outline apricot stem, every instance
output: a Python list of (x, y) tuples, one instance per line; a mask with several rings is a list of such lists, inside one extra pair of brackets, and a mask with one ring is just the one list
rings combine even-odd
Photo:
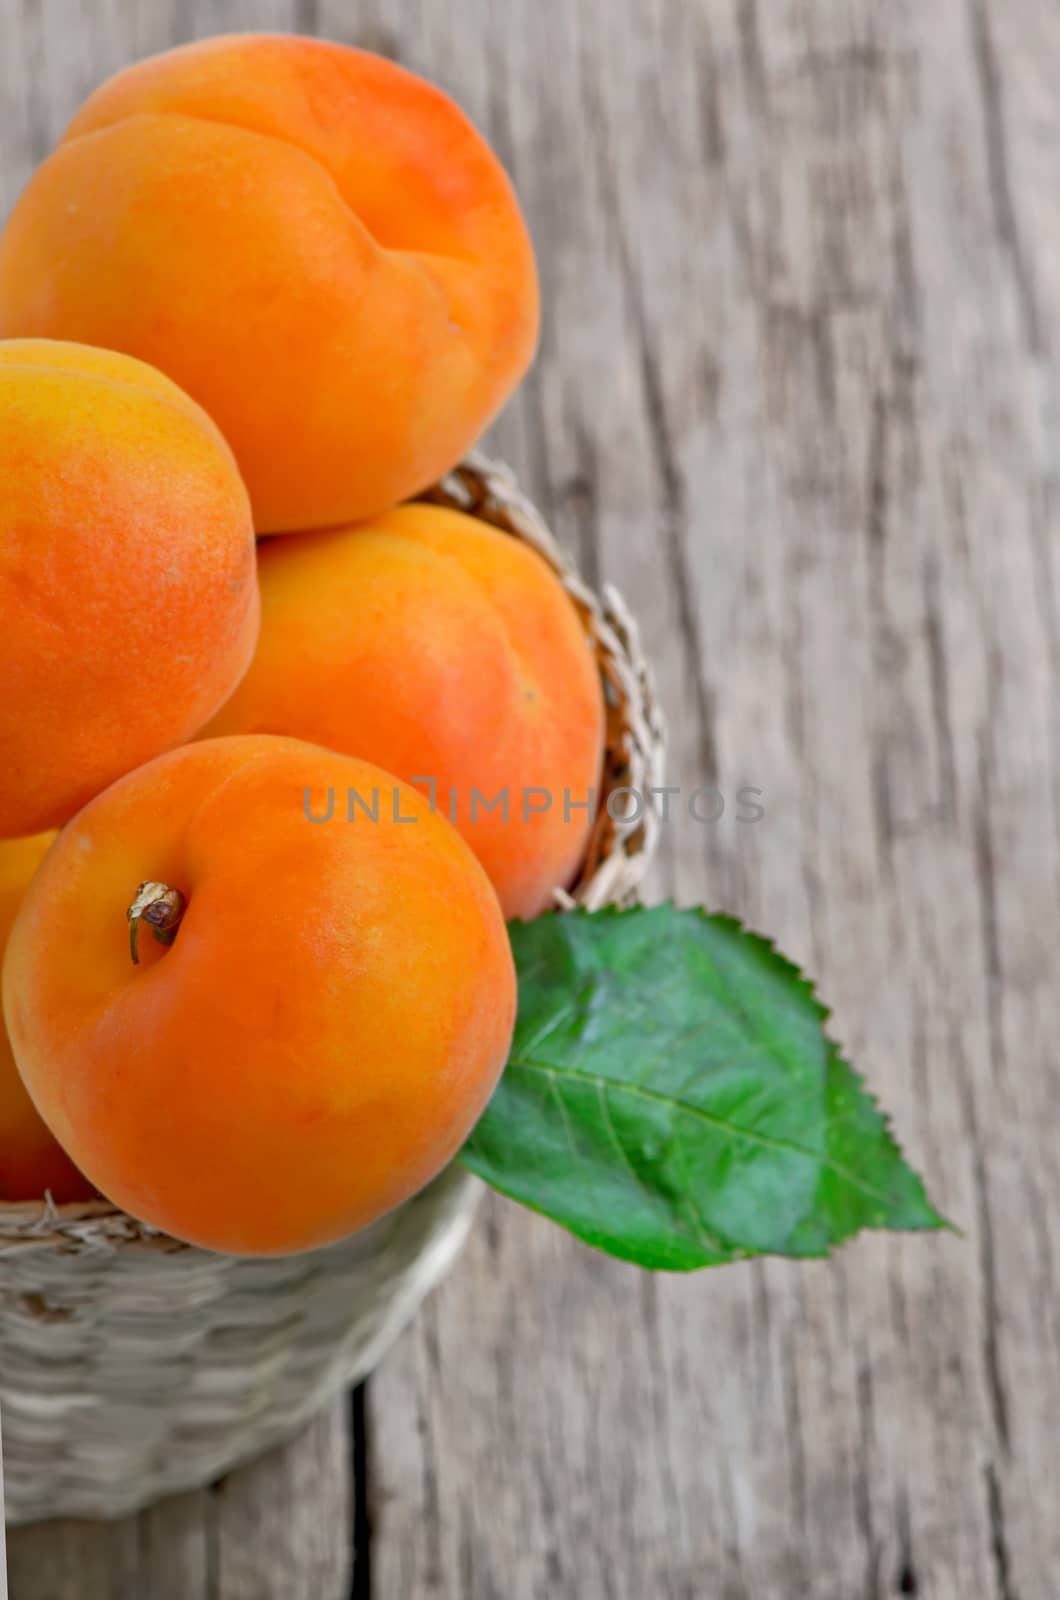
[(141, 920), (150, 927), (157, 941), (167, 946), (173, 943), (186, 909), (186, 898), (180, 891), (154, 881), (145, 881), (138, 886), (134, 899), (126, 912), (130, 927), (130, 951), (133, 964), (139, 964), (138, 935)]

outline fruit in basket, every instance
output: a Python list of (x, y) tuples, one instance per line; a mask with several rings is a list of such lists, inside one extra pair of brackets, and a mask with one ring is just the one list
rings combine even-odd
[(159, 366), (207, 408), (231, 443), (251, 492), (259, 533), (366, 518), (422, 489), (452, 467), (497, 411), (529, 365), (536, 338), (538, 302), (532, 247), (507, 175), (474, 127), (443, 92), (371, 53), (311, 39), (247, 34), (202, 40), (121, 71), (91, 96), (17, 204), (0, 248), (0, 330), (77, 339), (129, 352)]
[(254, 649), (259, 613), (253, 532), (248, 499), (229, 450), (207, 415), (162, 374), (126, 356), (52, 341), (15, 340), (0, 343), (0, 785), (0, 837), (17, 837), (61, 824), (92, 796), (129, 769), (192, 736), (234, 688)]
[(603, 694), (595, 659), (573, 603), (543, 559), (525, 544), (471, 517), (438, 506), (410, 503), (360, 526), (268, 541), (260, 547), (262, 630), (254, 661), (238, 690), (206, 730), (207, 734), (267, 732), (297, 736), (370, 760), (422, 788), (454, 824), (485, 866), (507, 916), (531, 917), (549, 905), (554, 888), (570, 884), (584, 853), (592, 819), (590, 792), (599, 782), (604, 726)]
[[(516, 1008), (513, 964), (503, 917), (487, 878), (459, 836), (417, 793), (371, 765), (293, 740), (251, 737), (206, 741), (163, 756), (117, 782), (68, 824), (29, 888), (10, 938), (3, 973), (4, 1012), (19, 1068), (50, 1127), (102, 1193), (135, 1216), (189, 1242), (236, 1254), (276, 1254), (322, 1245), (368, 1223), (418, 1190), (454, 1155), (485, 1105), (507, 1056)], [(377, 787), (386, 799), (376, 821), (349, 798)]]
[[(57, 1203), (92, 1198), (94, 1191), (58, 1144), (38, 1114), (19, 1075), (4, 1027), (0, 1018), (0, 1200), (9, 1202), (43, 1198), (47, 1190)], [(0, 841), (0, 961), (17, 910), (32, 877), (54, 837), (47, 833), (23, 839)]]

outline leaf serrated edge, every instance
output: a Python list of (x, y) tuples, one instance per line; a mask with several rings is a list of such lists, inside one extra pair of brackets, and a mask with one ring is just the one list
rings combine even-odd
[(704, 906), (681, 906), (671, 897), (650, 905), (608, 906), (595, 910), (577, 906), (567, 909), (555, 908), (532, 920), (516, 918), (508, 922), (509, 929), (538, 927), (542, 922), (557, 925), (566, 922), (589, 923), (618, 922), (666, 910), (680, 917), (689, 917), (712, 926), (723, 927), (761, 947), (781, 971), (792, 979), (795, 985), (813, 1005), (823, 1021), (827, 1021), (833, 1014), (831, 1009), (821, 998), (815, 981), (791, 958), (782, 951), (772, 937), (752, 927), (731, 913), (722, 911), (710, 911)]
[[(904, 1147), (894, 1131), (894, 1121), (826, 1027), (834, 1012), (821, 998), (815, 981), (778, 947), (774, 939), (725, 911), (710, 912), (703, 906), (681, 907), (671, 897), (652, 905), (606, 906), (594, 911), (584, 907), (559, 908), (531, 921), (512, 919), (508, 929), (531, 929), (546, 921), (557, 928), (562, 924), (611, 924), (664, 911), (722, 929), (754, 945), (767, 956), (778, 977), (785, 978), (809, 1005), (820, 1027), (825, 1046), (828, 1066), (838, 1062), (854, 1080), (857, 1090), (878, 1121), (881, 1134), (894, 1157), (909, 1172), (920, 1189), (929, 1220), (903, 1228), (887, 1224), (865, 1224), (829, 1241), (823, 1248), (804, 1250), (786, 1259), (825, 1260), (863, 1231), (911, 1232), (947, 1231), (963, 1237), (961, 1229), (933, 1206), (922, 1178), (906, 1157)], [(594, 1248), (648, 1270), (694, 1271), (705, 1265), (720, 1265), (767, 1256), (770, 1252), (739, 1248), (714, 1261), (675, 1264), (657, 1259), (662, 1253), (623, 1247), (609, 1236), (605, 1239), (590, 1229), (559, 1220), (541, 1206), (514, 1193), (512, 1189), (480, 1169), (466, 1147), (457, 1156), (463, 1165), (508, 1198), (547, 1219)]]
[(896, 1133), (892, 1116), (884, 1108), (864, 1077), (851, 1062), (840, 1045), (830, 1037), (826, 1035), (829, 1048), (829, 1066), (833, 1059), (841, 1064), (854, 1079), (861, 1095), (879, 1121), (882, 1133), (894, 1154), (919, 1185), (931, 1220), (923, 1225), (904, 1228), (886, 1226), (882, 1229), (871, 1225), (856, 1229), (834, 1243), (840, 1246), (863, 1231), (910, 1232), (943, 1231), (950, 1232), (964, 1238), (963, 1230), (935, 1207), (928, 1194), (926, 1184), (915, 1166), (907, 1157), (904, 1145)]

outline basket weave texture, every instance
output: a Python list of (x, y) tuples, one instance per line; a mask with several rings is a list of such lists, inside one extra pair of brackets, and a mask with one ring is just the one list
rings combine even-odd
[[(193, 1248), (149, 1228), (107, 1203), (0, 1203), (0, 1405), (8, 1522), (23, 1522), (61, 1515), (116, 1518), (170, 1493), (201, 1485), (291, 1434), (339, 1389), (366, 1376), (449, 1267), (467, 1236), (482, 1186), (455, 1164), (411, 1200), (357, 1235), (324, 1249), (279, 1259), (235, 1258)], [(662, 782), (663, 730), (634, 623), (613, 588), (597, 596), (584, 584), (506, 468), (475, 454), (424, 497), (480, 518), (533, 546), (556, 571), (575, 603), (599, 663), (607, 702), (607, 751), (596, 822), (580, 880), (558, 903), (593, 908), (632, 901), (656, 843), (657, 816), (649, 803), (624, 803), (619, 791), (630, 789), (643, 799)]]

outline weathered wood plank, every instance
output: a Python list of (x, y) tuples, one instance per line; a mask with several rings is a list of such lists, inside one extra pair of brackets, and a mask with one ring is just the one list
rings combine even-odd
[(225, 1480), (216, 1488), (215, 1585), (217, 1600), (334, 1600), (347, 1595), (352, 1571), (352, 1500), (347, 1403), (328, 1408), (294, 1445), (275, 1451)]
[[(966, 1231), (964, 1240), (868, 1240), (825, 1267), (756, 1266), (685, 1281), (647, 1278), (594, 1257), (498, 1202), (465, 1262), (372, 1385), (376, 1573), (381, 1594), (651, 1596), (1046, 1595), (1060, 1566), (1055, 1519), (1057, 1160), (1049, 1113), (1057, 1095), (1057, 659), (1052, 328), (1057, 325), (1058, 21), (1041, 6), (824, 0), (497, 8), (464, 0), (462, 30), (423, 6), (403, 18), (401, 57), (456, 89), (509, 156), (542, 246), (547, 322), (542, 364), (497, 436), (585, 560), (635, 596), (673, 718), (674, 781), (764, 788), (765, 822), (670, 828), (659, 888), (737, 909), (810, 964), (837, 1009), (836, 1028), (896, 1113), (900, 1133)], [(352, 31), (338, 4), (323, 7), (326, 28)]]
[(347, 1405), (330, 1406), (292, 1443), (231, 1474), (215, 1487), (168, 1499), (139, 1516), (109, 1524), (64, 1520), (15, 1529), (9, 1534), (10, 1600), (199, 1600), (346, 1600), (352, 1573), (352, 1509)]
[[(736, 909), (810, 964), (836, 1009), (836, 1029), (884, 1097), (964, 1239), (864, 1241), (827, 1266), (758, 1265), (682, 1280), (643, 1276), (594, 1256), (516, 1208), (492, 1203), (465, 1259), (370, 1386), (374, 1593), (388, 1598), (667, 1597), (1047, 1597), (1060, 1570), (1054, 1423), (1060, 1362), (1057, 1105), (1060, 605), (1056, 513), (1060, 14), (1041, 0), (888, 0), (517, 0), (275, 3), (83, 5), (78, 28), (61, 0), (0, 8), (0, 119), (0, 206), (55, 137), (83, 91), (124, 59), (200, 31), (293, 23), (384, 50), (450, 87), (503, 151), (526, 202), (542, 258), (547, 321), (541, 362), (495, 437), (592, 573), (616, 580), (637, 603), (673, 724), (672, 782), (720, 785), (731, 806), (715, 826), (682, 819), (667, 830), (657, 889)], [(344, 1420), (333, 1411), (314, 1437), (226, 1486), (113, 1528), (24, 1529), (12, 1539), (13, 1600), (158, 1594), (337, 1596), (350, 1497)], [(742, 783), (765, 790), (765, 820), (735, 823), (730, 800)]]

